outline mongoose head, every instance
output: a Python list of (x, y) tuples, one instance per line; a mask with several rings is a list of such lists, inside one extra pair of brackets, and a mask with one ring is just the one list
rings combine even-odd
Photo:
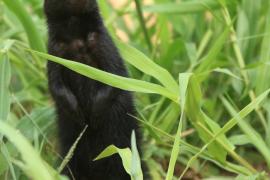
[(69, 16), (72, 15), (77, 15), (84, 14), (89, 12), (94, 11), (97, 9), (97, 4), (96, 0), (45, 0), (44, 5), (44, 10), (45, 12), (48, 17), (52, 16), (65, 15)]

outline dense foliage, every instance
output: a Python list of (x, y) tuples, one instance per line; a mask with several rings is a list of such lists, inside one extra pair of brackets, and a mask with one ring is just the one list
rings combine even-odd
[[(270, 102), (268, 95), (270, 88), (270, 0), (185, 0), (181, 1), (165, 0), (140, 1), (124, 0), (118, 2), (99, 0), (100, 8), (106, 24), (129, 68), (131, 78), (125, 78), (109, 74), (81, 64), (50, 56), (46, 52), (46, 43), (47, 35), (41, 0), (2, 0), (0, 4), (0, 148), (0, 179), (34, 179), (38, 180), (65, 179), (60, 173), (76, 147), (76, 142), (67, 157), (61, 157), (58, 153), (54, 106), (47, 89), (46, 59), (57, 62), (81, 74), (113, 86), (135, 92), (138, 114), (136, 119), (140, 122), (144, 136), (144, 156), (140, 158), (146, 161), (153, 179), (200, 179), (204, 178), (253, 179), (268, 179), (270, 164)], [(141, 179), (134, 137), (132, 151), (111, 146), (107, 150), (107, 154), (119, 153), (123, 159), (125, 168), (131, 175), (132, 179)]]

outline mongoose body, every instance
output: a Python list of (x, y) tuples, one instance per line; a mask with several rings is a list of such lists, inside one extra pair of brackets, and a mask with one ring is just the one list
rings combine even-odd
[[(55, 102), (58, 118), (59, 134), (62, 156), (65, 156), (82, 131), (85, 125), (89, 125), (86, 131), (82, 137), (69, 164), (72, 174), (66, 169), (65, 174), (72, 178), (72, 175), (77, 180), (126, 180), (130, 178), (123, 168), (121, 160), (117, 155), (97, 161), (92, 160), (107, 147), (112, 144), (121, 148), (130, 147), (131, 131), (135, 130), (137, 137), (137, 142), (140, 141), (137, 123), (135, 119), (130, 116), (135, 114), (135, 111), (132, 94), (129, 92), (114, 88), (83, 76), (72, 71), (58, 64), (52, 62), (48, 62), (48, 73), (49, 89)], [(127, 76), (127, 72), (123, 62), (103, 23), (95, 0), (45, 0), (44, 8), (47, 20), (49, 35), (48, 48), (50, 54), (83, 63), (120, 76)]]

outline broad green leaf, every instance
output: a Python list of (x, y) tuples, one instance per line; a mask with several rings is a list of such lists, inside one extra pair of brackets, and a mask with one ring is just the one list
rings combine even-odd
[[(201, 93), (200, 87), (195, 75), (194, 74), (191, 78), (188, 89), (187, 98), (187, 102), (186, 109), (187, 115), (199, 134), (201, 139), (206, 143), (212, 138), (209, 134), (210, 133), (205, 132), (205, 129), (203, 129), (197, 124), (199, 123), (205, 127), (206, 129), (210, 128), (209, 131), (213, 132), (217, 132), (220, 128), (218, 124), (213, 121), (204, 114), (201, 109), (202, 94)], [(210, 154), (217, 158), (220, 162), (225, 162), (227, 153), (222, 146), (215, 142), (209, 146), (208, 149), (210, 153)], [(228, 140), (224, 137), (223, 136), (223, 140), (226, 145), (230, 144)]]
[(132, 132), (131, 143), (132, 156), (131, 169), (131, 176), (133, 180), (143, 180), (143, 176), (141, 164), (140, 156), (137, 148), (135, 132), (134, 131)]
[(131, 175), (131, 171), (132, 159), (132, 153), (130, 149), (128, 148), (121, 149), (116, 147), (117, 146), (111, 145), (109, 146), (95, 158), (95, 161), (105, 158), (106, 158), (115, 154), (118, 153), (122, 160), (122, 161), (124, 168), (129, 175)]

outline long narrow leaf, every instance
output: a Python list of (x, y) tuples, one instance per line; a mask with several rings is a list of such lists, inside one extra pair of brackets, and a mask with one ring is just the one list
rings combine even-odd
[(96, 161), (101, 159), (106, 158), (117, 153), (118, 153), (122, 160), (124, 168), (129, 175), (131, 175), (130, 169), (131, 171), (131, 166), (132, 154), (130, 149), (128, 148), (120, 149), (122, 148), (117, 148), (116, 146), (112, 145), (110, 145), (94, 159)]
[(178, 93), (178, 86), (176, 82), (167, 70), (158, 65), (151, 60), (145, 55), (136, 49), (126, 44), (124, 44), (118, 41), (117, 44), (123, 57), (126, 61), (146, 74), (150, 75), (157, 79), (158, 80), (166, 87), (174, 93)]
[(10, 69), (10, 65), (8, 57), (6, 53), (0, 53), (0, 119), (4, 119), (3, 120), (7, 119), (8, 114), (10, 109), (10, 101), (9, 86), (11, 75)]
[(27, 13), (23, 4), (20, 0), (11, 0), (13, 1), (7, 0), (3, 0), (3, 1), (6, 5), (17, 17), (20, 21), (24, 27), (25, 32), (26, 30), (27, 35), (31, 48), (32, 48), (39, 51), (44, 52), (46, 51), (45, 44), (42, 39), (41, 36), (40, 32), (37, 30), (36, 25), (33, 21), (31, 16)]
[(192, 74), (190, 73), (183, 73), (179, 75), (179, 84), (181, 84), (180, 89), (180, 98), (181, 114), (179, 123), (176, 135), (174, 139), (173, 150), (172, 148), (171, 156), (167, 173), (166, 180), (171, 180), (173, 177), (174, 170), (176, 162), (179, 152), (181, 132), (182, 132), (182, 127), (184, 112), (185, 109), (186, 93), (189, 81), (189, 79)]
[(231, 26), (227, 27), (217, 40), (215, 42), (213, 45), (213, 47), (209, 50), (208, 54), (204, 57), (203, 57), (201, 61), (202, 61), (198, 68), (196, 69), (196, 73), (201, 73), (208, 70), (212, 68), (217, 56), (220, 52), (223, 46), (230, 31), (230, 27)]
[(60, 64), (72, 70), (85, 76), (90, 78), (115, 87), (126, 90), (147, 93), (153, 93), (162, 95), (176, 102), (178, 98), (177, 95), (172, 93), (163, 87), (162, 86), (147, 82), (133, 79), (120, 76), (103, 71), (74, 61), (70, 61), (62, 58), (57, 57), (43, 53), (31, 50), (28, 50), (35, 54), (39, 56), (52, 61)]
[(269, 148), (265, 143), (262, 138), (256, 130), (254, 129), (245, 121), (238, 115), (236, 111), (228, 101), (223, 97), (221, 99), (223, 103), (228, 110), (231, 115), (235, 117), (239, 126), (242, 130), (249, 138), (253, 145), (259, 150), (266, 160), (268, 164), (269, 168), (270, 166), (270, 152)]
[(16, 147), (20, 152), (24, 161), (26, 166), (25, 168), (27, 175), (35, 180), (54, 180), (53, 175), (49, 172), (44, 163), (40, 157), (27, 140), (17, 131), (5, 123), (1, 121), (0, 122), (0, 133), (6, 136)]
[(139, 154), (137, 147), (136, 140), (135, 132), (134, 131), (132, 132), (131, 141), (132, 158), (131, 165), (131, 175), (134, 180), (143, 180), (143, 175), (142, 171), (141, 162)]
[(193, 0), (191, 1), (184, 1), (180, 3), (176, 4), (177, 3), (165, 3), (154, 5), (146, 6), (144, 9), (144, 11), (148, 12), (161, 13), (169, 13), (186, 14), (204, 11), (210, 8), (211, 9), (216, 9), (221, 7), (217, 1), (215, 0)]

